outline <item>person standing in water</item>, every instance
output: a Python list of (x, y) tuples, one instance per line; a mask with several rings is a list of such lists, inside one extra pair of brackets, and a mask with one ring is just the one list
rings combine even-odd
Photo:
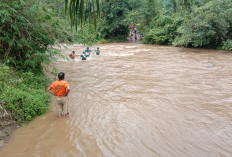
[(75, 51), (72, 51), (71, 55), (70, 53), (69, 56), (72, 60), (75, 60), (75, 58), (77, 55), (76, 56)]
[(100, 55), (100, 51), (98, 46), (97, 48), (96, 53), (96, 55)]
[(82, 57), (82, 60), (86, 60), (87, 56), (88, 57), (85, 51), (84, 50), (82, 55), (79, 56)]
[(85, 51), (88, 58), (90, 55), (91, 50), (90, 50), (88, 46), (86, 50)]
[(65, 73), (61, 72), (58, 75), (58, 80), (52, 83), (47, 89), (49, 93), (57, 97), (56, 100), (56, 105), (58, 117), (69, 117), (68, 106), (68, 102), (67, 97), (70, 91), (70, 87), (68, 83), (65, 80), (64, 82), (65, 77)]

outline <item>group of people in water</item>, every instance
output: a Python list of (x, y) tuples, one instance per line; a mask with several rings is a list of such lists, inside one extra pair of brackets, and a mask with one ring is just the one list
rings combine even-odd
[(127, 41), (132, 42), (133, 38), (133, 36), (135, 41), (139, 39), (140, 40), (144, 39), (143, 38), (143, 34), (141, 32), (137, 31), (137, 30), (133, 22), (132, 22), (129, 27), (130, 29), (130, 35), (127, 39)]
[[(84, 52), (83, 50), (83, 54), (80, 55), (76, 55), (75, 50), (74, 52), (73, 50), (71, 54), (69, 54), (70, 59), (75, 60), (75, 57), (78, 56), (79, 56), (83, 59), (81, 60), (86, 60), (90, 55), (91, 51), (92, 52), (89, 48), (88, 46)], [(98, 46), (96, 51), (95, 49), (96, 55), (100, 55), (100, 50)]]
[[(69, 83), (64, 80), (65, 78), (65, 74), (64, 72), (60, 72), (58, 75), (58, 80), (52, 83), (47, 89), (49, 93), (55, 96), (56, 96), (57, 111), (58, 117), (69, 117), (69, 113), (67, 96), (69, 95), (70, 89)], [(92, 51), (91, 51), (89, 47), (88, 46), (84, 52), (80, 55), (77, 55), (74, 50), (69, 56), (71, 60), (75, 60), (76, 56), (79, 56), (83, 59), (81, 60), (86, 60), (90, 55)], [(135, 29), (134, 24), (132, 24), (130, 28), (131, 30), (129, 38), (128, 37), (129, 41), (132, 41), (132, 37), (134, 36), (134, 39), (137, 40), (137, 34), (138, 36), (140, 35), (139, 39), (142, 40), (143, 35), (139, 32), (137, 32), (136, 27)], [(96, 55), (100, 55), (100, 50), (98, 46), (96, 51), (95, 49), (95, 51)]]
[[(65, 74), (64, 72), (60, 72), (58, 75), (58, 80), (54, 82), (49, 86), (47, 90), (48, 92), (56, 97), (56, 103), (57, 113), (58, 117), (69, 117), (68, 99), (67, 97), (68, 97), (70, 90), (70, 86), (68, 82), (66, 81), (65, 80)], [(86, 60), (90, 55), (91, 51), (88, 46), (85, 51), (84, 50), (82, 55), (76, 55), (74, 50), (69, 56), (71, 60), (75, 60), (76, 56), (79, 56), (83, 59), (81, 60)], [(100, 55), (100, 51), (98, 46), (96, 51), (95, 49), (96, 55)]]

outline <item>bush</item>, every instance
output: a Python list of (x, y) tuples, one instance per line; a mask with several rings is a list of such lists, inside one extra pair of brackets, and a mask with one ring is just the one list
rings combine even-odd
[(145, 35), (144, 39), (144, 43), (154, 44), (165, 45), (171, 45), (174, 39), (177, 34), (176, 32), (178, 27), (182, 21), (182, 17), (181, 19), (178, 14), (176, 16), (162, 15), (158, 16), (154, 19), (153, 20), (151, 24), (153, 29), (152, 29)]
[(230, 17), (232, 15), (232, 11), (231, 7), (232, 5), (232, 1), (230, 0), (219, 1), (217, 0), (213, 0), (200, 7), (194, 9), (192, 13), (188, 15), (185, 19), (183, 23), (179, 28), (178, 30), (179, 36), (175, 39), (176, 40), (172, 43), (177, 46), (203, 47), (214, 48), (221, 47), (223, 43), (224, 42), (232, 38), (232, 21)]
[(144, 43), (153, 44), (166, 45), (164, 44), (168, 45), (169, 44), (173, 41), (173, 37), (171, 35), (167, 34), (165, 28), (156, 28), (158, 29), (153, 29), (149, 31), (147, 35), (146, 35), (144, 39)]
[(12, 113), (12, 115), (16, 120), (19, 123), (26, 123), (30, 121), (36, 117), (37, 115), (41, 115), (47, 112), (48, 106), (49, 94), (44, 90), (47, 88), (48, 80), (44, 77), (46, 76), (40, 75), (36, 76), (36, 75), (30, 72), (25, 73), (21, 72), (15, 72), (9, 68), (10, 67), (4, 65), (0, 65), (0, 83), (1, 87), (0, 94), (0, 103), (5, 105)]
[(14, 118), (18, 121), (16, 122), (23, 123), (28, 122), (35, 118), (38, 114), (39, 115), (46, 113), (48, 106), (46, 103), (47, 98), (48, 100), (48, 95), (46, 94), (44, 90), (39, 89), (35, 89), (31, 88), (30, 90), (25, 90), (30, 88), (25, 87), (8, 87), (6, 92), (4, 92), (4, 94), (3, 101), (7, 104), (7, 108), (11, 110)]
[(98, 42), (98, 44), (107, 44), (109, 41), (105, 39), (100, 39)]
[(227, 41), (223, 43), (223, 47), (221, 47), (225, 50), (227, 50), (232, 51), (232, 40), (227, 40)]
[(6, 0), (1, 0), (0, 7), (0, 47), (0, 59), (7, 63), (9, 65), (21, 70), (27, 71), (42, 72), (42, 63), (48, 63), (51, 61), (53, 54), (56, 54), (58, 52), (52, 50), (50, 45), (54, 45), (60, 40), (69, 40), (66, 38), (70, 38), (70, 34), (68, 30), (65, 26), (65, 22), (62, 18), (58, 17), (55, 11), (50, 8), (45, 4), (41, 3), (37, 1), (29, 0), (12, 1)]
[(75, 40), (74, 41), (81, 44), (85, 44), (91, 46), (98, 41), (96, 35), (96, 31), (94, 27), (94, 25), (89, 24), (85, 24), (83, 27), (82, 25), (83, 29), (81, 29), (79, 28), (76, 33), (75, 38)]
[(115, 42), (116, 41), (125, 41), (129, 33), (128, 23), (124, 21), (129, 12), (132, 8), (131, 3), (130, 3), (126, 0), (116, 0), (114, 1), (109, 1), (106, 5), (101, 7), (102, 12), (105, 17), (103, 17), (99, 27), (98, 28), (99, 36), (100, 40), (102, 38)]

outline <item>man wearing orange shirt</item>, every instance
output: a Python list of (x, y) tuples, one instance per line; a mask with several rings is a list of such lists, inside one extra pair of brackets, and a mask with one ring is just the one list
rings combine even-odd
[(64, 82), (65, 74), (66, 73), (60, 72), (58, 75), (59, 80), (52, 83), (48, 88), (48, 92), (57, 97), (56, 102), (57, 100), (57, 108), (58, 116), (60, 117), (64, 117), (64, 116), (68, 117), (69, 116), (67, 100), (67, 97), (70, 91), (70, 87), (68, 83), (65, 80)]

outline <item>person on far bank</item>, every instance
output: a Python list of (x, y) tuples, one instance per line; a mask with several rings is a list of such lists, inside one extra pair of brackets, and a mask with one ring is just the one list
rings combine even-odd
[(88, 46), (86, 50), (85, 51), (88, 58), (90, 55), (91, 50), (90, 50)]
[(69, 117), (68, 106), (68, 104), (67, 97), (70, 91), (70, 87), (68, 83), (64, 80), (65, 78), (65, 73), (61, 72), (58, 75), (58, 80), (52, 83), (47, 89), (49, 93), (57, 97), (56, 100), (56, 105), (58, 117)]
[(134, 33), (136, 36), (137, 32), (137, 29), (135, 27), (134, 29)]
[(96, 53), (96, 55), (100, 55), (100, 51), (98, 46), (97, 48)]
[(140, 40), (143, 40), (143, 34), (141, 32), (140, 36)]

